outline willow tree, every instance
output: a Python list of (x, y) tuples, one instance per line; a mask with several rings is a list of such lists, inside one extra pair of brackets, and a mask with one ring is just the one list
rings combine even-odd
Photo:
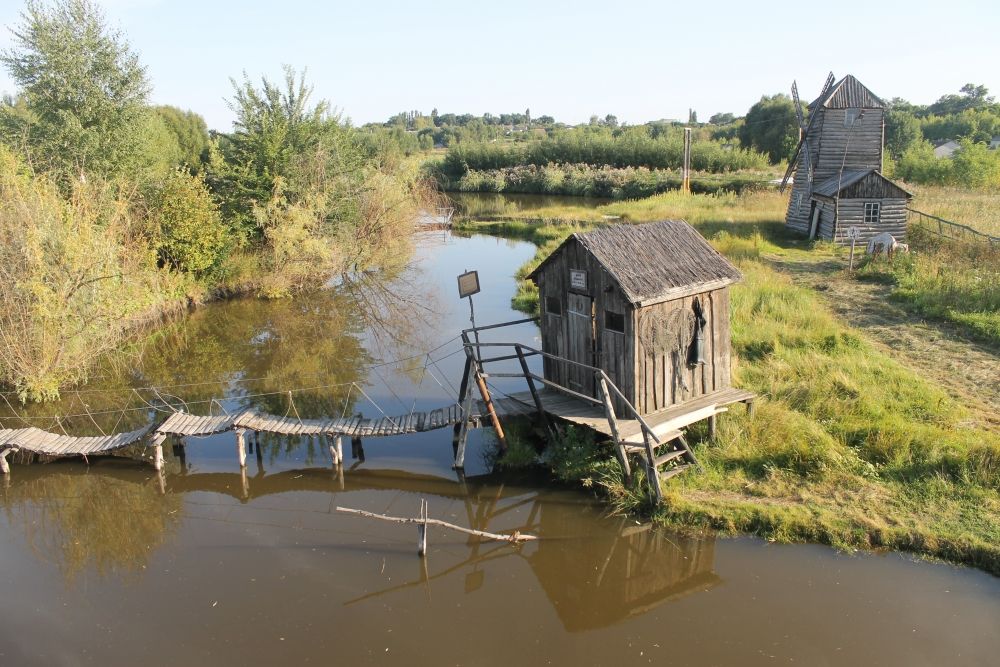
[(261, 291), (265, 296), (280, 296), (297, 289), (322, 283), (330, 273), (384, 266), (406, 256), (405, 246), (419, 209), (426, 204), (426, 192), (413, 169), (382, 154), (365, 150), (360, 134), (325, 101), (311, 102), (313, 91), (303, 76), (287, 66), (280, 84), (263, 77), (259, 86), (244, 75), (242, 81), (233, 81), (234, 93), (229, 104), (235, 115), (234, 131), (220, 140), (221, 165), (216, 165), (211, 181), (222, 203), (223, 211), (247, 245), (262, 247), (266, 273)]
[(131, 173), (139, 159), (150, 88), (145, 69), (122, 35), (110, 29), (100, 8), (89, 0), (58, 0), (52, 4), (28, 0), (20, 25), (12, 30), (13, 46), (0, 54), (0, 60), (20, 89), (18, 98), (23, 108), (19, 114), (9, 105), (3, 105), (4, 141), (30, 150), (34, 162), (77, 178), (84, 173), (107, 176)]

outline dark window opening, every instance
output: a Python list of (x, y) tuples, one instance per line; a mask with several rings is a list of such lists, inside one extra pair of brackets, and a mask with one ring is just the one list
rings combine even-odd
[(625, 333), (625, 318), (624, 314), (610, 311), (605, 311), (605, 329), (609, 331), (620, 333)]
[(548, 296), (545, 300), (545, 309), (546, 313), (558, 316), (562, 314), (562, 306), (560, 300), (556, 297)]
[(878, 224), (880, 221), (880, 202), (866, 202), (864, 205), (864, 220), (865, 224)]

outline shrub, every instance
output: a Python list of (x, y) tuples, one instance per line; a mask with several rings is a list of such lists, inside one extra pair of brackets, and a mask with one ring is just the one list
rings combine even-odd
[(151, 202), (150, 215), (153, 232), (153, 243), (162, 264), (199, 276), (204, 276), (217, 267), (227, 247), (226, 232), (218, 209), (206, 188), (202, 176), (193, 176), (181, 169), (172, 170), (153, 190), (150, 197)]

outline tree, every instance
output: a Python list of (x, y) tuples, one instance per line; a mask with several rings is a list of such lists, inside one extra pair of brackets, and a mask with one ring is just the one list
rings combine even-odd
[(939, 115), (959, 113), (967, 110), (984, 108), (993, 104), (994, 98), (988, 94), (989, 92), (986, 86), (967, 83), (960, 90), (961, 95), (949, 94), (943, 96), (928, 108), (931, 114)]
[(191, 274), (203, 276), (219, 264), (226, 245), (226, 230), (222, 222), (218, 208), (205, 187), (202, 177), (190, 175), (185, 169), (174, 169), (153, 190), (150, 195), (153, 242), (161, 263)]
[(689, 113), (688, 124), (692, 125), (697, 124), (698, 120), (697, 119), (697, 113), (694, 109), (689, 109)]
[(920, 122), (911, 112), (891, 107), (885, 111), (885, 134), (886, 148), (892, 158), (898, 160), (915, 143), (923, 139)]
[(130, 173), (138, 159), (149, 87), (145, 69), (120, 33), (108, 30), (102, 11), (89, 0), (58, 0), (51, 5), (34, 0), (28, 0), (20, 26), (12, 30), (14, 47), (3, 52), (0, 60), (21, 89), (20, 94), (32, 117), (16, 129), (36, 158), (66, 175), (76, 176), (83, 171), (109, 176)]
[(173, 106), (163, 105), (152, 108), (153, 113), (162, 120), (167, 130), (175, 137), (179, 151), (178, 159), (173, 166), (185, 165), (192, 173), (200, 173), (203, 163), (207, 161), (210, 141), (207, 125), (203, 117), (192, 111), (186, 111)]
[(727, 125), (734, 122), (735, 118), (734, 114), (728, 112), (724, 113), (720, 112), (713, 115), (709, 118), (709, 123), (713, 125)]
[(797, 144), (799, 129), (793, 101), (782, 93), (772, 96), (763, 96), (760, 101), (752, 106), (746, 116), (744, 125), (740, 127), (738, 134), (741, 143), (745, 147), (755, 149), (768, 155), (773, 163), (789, 159)]

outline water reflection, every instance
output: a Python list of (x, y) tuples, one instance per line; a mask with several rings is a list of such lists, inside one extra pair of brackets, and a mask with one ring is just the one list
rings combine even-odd
[[(291, 299), (269, 301), (247, 298), (202, 307), (172, 320), (129, 349), (106, 359), (92, 382), (80, 390), (67, 390), (60, 402), (15, 409), (2, 406), (0, 419), (6, 427), (22, 427), (21, 416), (40, 428), (77, 435), (92, 435), (133, 429), (159, 419), (170, 407), (205, 414), (251, 408), (280, 415), (298, 413), (302, 418), (332, 416), (352, 412), (361, 395), (350, 384), (364, 384), (372, 367), (381, 360), (405, 358), (430, 348), (437, 335), (432, 324), (439, 314), (437, 297), (418, 272), (412, 266), (395, 275), (368, 275)], [(419, 355), (398, 367), (405, 376), (417, 377), (422, 370)], [(295, 392), (293, 402), (285, 390), (315, 389)]]
[(17, 480), (4, 486), (0, 501), (8, 525), (21, 530), (26, 544), (38, 561), (53, 564), (69, 583), (85, 572), (92, 571), (102, 577), (136, 577), (147, 565), (154, 553), (171, 538), (180, 523), (178, 513), (183, 501), (177, 496), (163, 497), (154, 476), (143, 478), (126, 469), (119, 475), (109, 472), (86, 474), (79, 471), (19, 475)]

